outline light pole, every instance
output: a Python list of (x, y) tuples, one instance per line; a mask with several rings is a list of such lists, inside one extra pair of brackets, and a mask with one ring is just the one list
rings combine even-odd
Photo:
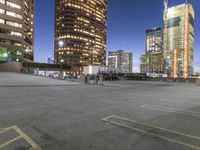
[[(63, 74), (62, 67), (62, 63), (64, 62), (61, 56), (60, 65), (61, 72), (60, 75), (61, 73), (60, 77), (62, 78)], [(65, 41), (62, 40), (58, 41), (58, 46), (61, 48), (63, 48), (64, 44), (64, 42)]]
[(28, 72), (28, 67), (27, 58), (27, 54), (30, 50), (29, 49), (25, 49), (25, 57), (26, 61), (25, 59), (26, 67), (26, 75)]

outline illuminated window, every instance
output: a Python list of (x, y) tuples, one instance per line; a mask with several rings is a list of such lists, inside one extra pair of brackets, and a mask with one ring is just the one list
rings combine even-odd
[(22, 16), (16, 13), (10, 11), (6, 11), (6, 15), (14, 17), (21, 19), (22, 19)]
[(5, 0), (0, 0), (0, 3), (5, 4)]
[(5, 10), (4, 9), (0, 9), (0, 13), (3, 14), (5, 14)]
[(4, 19), (0, 19), (0, 23), (3, 24), (5, 24), (5, 20)]
[(18, 32), (12, 31), (11, 30), (11, 35), (13, 35), (18, 37), (22, 37), (22, 34)]
[(20, 43), (15, 43), (14, 45), (18, 46), (22, 46), (22, 44)]
[(16, 27), (22, 28), (22, 24), (21, 24), (14, 22), (10, 21), (6, 21), (6, 24), (11, 26)]
[(17, 4), (7, 1), (6, 2), (7, 6), (9, 6), (13, 8), (20, 9), (21, 9), (21, 6)]

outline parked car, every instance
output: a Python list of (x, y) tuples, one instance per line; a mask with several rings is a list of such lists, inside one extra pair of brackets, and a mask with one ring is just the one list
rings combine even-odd
[(58, 78), (59, 77), (59, 73), (58, 72), (55, 72), (48, 75), (50, 76), (48, 77), (53, 78)]
[(147, 80), (151, 79), (151, 77), (145, 74), (137, 73), (130, 73), (132, 74), (127, 74), (123, 77), (125, 77), (125, 79), (130, 80)]

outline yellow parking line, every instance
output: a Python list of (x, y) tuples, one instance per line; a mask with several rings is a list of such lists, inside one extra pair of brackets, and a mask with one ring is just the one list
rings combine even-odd
[(4, 128), (0, 129), (0, 134), (4, 133), (10, 130), (13, 130), (19, 134), (19, 136), (13, 139), (8, 141), (1, 145), (0, 144), (0, 148), (4, 147), (20, 139), (21, 138), (23, 138), (26, 142), (30, 144), (32, 148), (32, 150), (42, 150), (40, 146), (35, 143), (31, 138), (20, 129), (16, 126), (11, 126), (13, 127)]
[(13, 128), (13, 125), (12, 127), (2, 128), (1, 127), (0, 132), (5, 130), (9, 130)]
[(2, 134), (8, 131), (9, 130), (11, 129), (3, 129), (5, 130), (0, 130), (0, 134)]
[(175, 113), (184, 115), (188, 115), (194, 117), (198, 117), (199, 118), (200, 117), (200, 113), (191, 111), (182, 111), (175, 108), (162, 106), (150, 105), (141, 105), (141, 107), (148, 109), (157, 110), (162, 111)]
[(16, 126), (14, 126), (15, 131), (20, 135), (31, 145), (34, 150), (42, 150), (40, 146), (38, 145), (26, 134)]
[(156, 134), (148, 132), (149, 131), (142, 130), (138, 128), (131, 127), (127, 125), (114, 121), (110, 120), (113, 118), (116, 118), (124, 120), (138, 124), (144, 125), (145, 126), (150, 127), (161, 130), (172, 133), (183, 136), (187, 136), (186, 137), (198, 140), (200, 140), (200, 137), (198, 137), (191, 135), (175, 131), (155, 126), (140, 122), (133, 120), (132, 120), (125, 118), (112, 115), (113, 116), (109, 116), (102, 119), (103, 121), (108, 122), (112, 124), (126, 128), (137, 131), (138, 132), (147, 134), (152, 136), (157, 137), (164, 140), (178, 144), (188, 147), (193, 149), (200, 150), (200, 147), (186, 143), (181, 141), (175, 140), (171, 138), (165, 137), (161, 135)]
[(4, 143), (0, 145), (0, 148), (2, 148), (18, 140), (22, 138), (22, 136), (19, 136), (15, 138)]

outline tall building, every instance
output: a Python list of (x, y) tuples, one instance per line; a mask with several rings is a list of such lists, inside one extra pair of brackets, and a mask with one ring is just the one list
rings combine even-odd
[(33, 61), (34, 51), (34, 0), (0, 0), (0, 61)]
[(72, 67), (72, 71), (73, 71), (77, 74), (82, 73), (84, 65), (106, 65), (106, 43), (107, 21), (107, 0), (56, 0), (56, 4), (55, 27), (55, 51), (54, 49), (55, 61), (58, 63), (63, 63), (67, 64)]
[(183, 4), (179, 5), (169, 8), (167, 6), (167, 0), (165, 0), (164, 21), (163, 41), (164, 61), (164, 68), (166, 73), (169, 77), (173, 77), (174, 78), (179, 77), (188, 78), (193, 72), (193, 59), (194, 37), (194, 10), (191, 4)]
[(133, 63), (133, 53), (122, 50), (119, 50), (115, 52), (109, 52), (108, 55), (108, 68), (110, 72), (127, 73), (132, 73)]
[(140, 67), (140, 72), (143, 73), (157, 73), (162, 74), (163, 72), (163, 60), (162, 43), (162, 29), (159, 27), (155, 28), (149, 29), (146, 30), (146, 39), (145, 54), (141, 56), (140, 61), (141, 62)]
[(162, 29), (159, 27), (155, 28), (149, 29), (146, 30), (146, 51), (145, 49), (146, 54), (150, 54), (158, 52), (161, 52), (162, 50)]
[(140, 68), (140, 72), (143, 73), (148, 73), (159, 74), (163, 74), (163, 53), (161, 52), (156, 52), (158, 53), (145, 54), (140, 57), (140, 63), (141, 61)]

